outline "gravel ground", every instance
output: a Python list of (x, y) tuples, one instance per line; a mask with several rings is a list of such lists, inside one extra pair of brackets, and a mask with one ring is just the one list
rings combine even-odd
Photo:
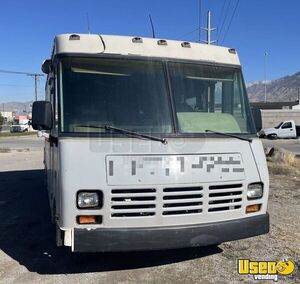
[[(255, 260), (271, 260), (278, 261), (284, 258), (291, 258), (299, 268), (300, 262), (300, 173), (292, 170), (284, 175), (271, 175), (271, 188), (269, 206), (269, 211), (271, 218), (271, 228), (269, 234), (253, 238), (233, 242), (229, 242), (213, 247), (186, 249), (152, 252), (89, 254), (72, 254), (68, 249), (55, 247), (54, 230), (50, 222), (47, 194), (44, 186), (42, 166), (42, 149), (23, 146), (29, 150), (0, 153), (0, 279), (0, 283), (229, 283), (248, 282), (261, 283), (248, 276), (237, 275), (237, 259), (244, 258)], [(300, 283), (300, 274), (297, 268), (291, 277), (280, 278), (279, 282), (292, 283)]]
[(276, 139), (278, 140), (261, 139), (261, 140), (264, 146), (273, 147), (282, 148), (288, 151), (300, 156), (300, 140), (299, 138), (297, 139)]

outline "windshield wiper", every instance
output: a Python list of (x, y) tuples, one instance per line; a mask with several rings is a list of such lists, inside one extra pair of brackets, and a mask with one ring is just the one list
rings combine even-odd
[(225, 136), (239, 139), (245, 141), (249, 142), (250, 144), (252, 141), (252, 139), (238, 136), (237, 135), (229, 134), (221, 132), (214, 131), (212, 130), (207, 130), (209, 129), (205, 130), (205, 132), (208, 132), (216, 134)]
[(164, 138), (155, 137), (150, 135), (144, 134), (129, 130), (121, 128), (119, 128), (107, 125), (81, 125), (78, 127), (84, 127), (95, 128), (100, 129), (111, 130), (125, 134), (136, 137), (145, 138), (151, 140), (160, 142), (164, 144), (166, 144), (168, 143), (166, 139)]

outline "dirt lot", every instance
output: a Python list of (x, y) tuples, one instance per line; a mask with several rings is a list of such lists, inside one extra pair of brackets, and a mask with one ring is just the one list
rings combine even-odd
[[(217, 247), (175, 250), (155, 252), (121, 253), (89, 254), (71, 254), (68, 249), (55, 248), (54, 231), (50, 222), (47, 195), (43, 182), (42, 159), (42, 147), (33, 147), (24, 145), (25, 151), (19, 149), (0, 151), (0, 283), (224, 283), (253, 282), (253, 278), (249, 276), (241, 276), (237, 274), (237, 259), (244, 258), (255, 260), (273, 260), (277, 261), (283, 258), (291, 258), (299, 268), (300, 262), (300, 181), (299, 168), (294, 162), (281, 166), (276, 162), (270, 163), (271, 175), (271, 189), (269, 205), (269, 211), (271, 218), (271, 229), (269, 234), (249, 239), (224, 243)], [(297, 269), (291, 277), (280, 278), (279, 282), (294, 283), (300, 283), (300, 273)]]

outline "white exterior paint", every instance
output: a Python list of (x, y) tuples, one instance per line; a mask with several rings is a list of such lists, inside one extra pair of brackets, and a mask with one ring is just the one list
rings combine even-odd
[(299, 104), (292, 107), (293, 110), (300, 110), (300, 101)]
[(130, 55), (137, 56), (155, 57), (186, 60), (203, 61), (222, 64), (240, 65), (240, 62), (237, 53), (230, 53), (229, 48), (212, 45), (194, 43), (190, 43), (191, 47), (190, 48), (181, 46), (182, 41), (167, 40), (167, 45), (158, 45), (158, 39), (146, 38), (142, 38), (143, 43), (135, 43), (131, 40), (135, 37), (106, 35), (86, 34), (77, 34), (81, 38), (77, 40), (70, 40), (71, 34), (64, 34), (62, 35), (58, 35), (55, 39), (55, 44), (54, 55), (58, 54), (69, 53), (92, 54)]
[[(145, 141), (135, 138), (113, 139), (115, 140), (94, 138), (61, 138), (59, 145), (58, 154), (60, 162), (58, 176), (60, 180), (61, 204), (59, 226), (65, 230), (78, 227), (95, 228), (126, 228), (169, 226), (187, 224), (191, 225), (212, 222), (218, 222), (248, 217), (245, 211), (247, 205), (261, 203), (263, 208), (258, 212), (249, 215), (253, 216), (266, 213), (269, 185), (269, 180), (266, 162), (261, 142), (258, 138), (251, 143), (234, 139), (221, 138), (213, 139), (168, 139), (169, 143), (165, 145), (154, 141)], [(244, 174), (236, 173), (221, 176), (218, 168), (212, 169), (212, 175), (219, 178), (213, 181), (208, 179), (210, 175), (199, 174), (198, 177), (193, 177), (193, 173), (188, 169), (171, 182), (161, 181), (159, 176), (154, 175), (155, 184), (132, 184), (131, 179), (122, 180), (122, 184), (110, 185), (107, 179), (107, 167), (106, 158), (112, 155), (119, 158), (132, 153), (144, 157), (183, 156), (187, 159), (192, 158), (200, 153), (208, 153), (217, 158), (222, 152), (234, 156), (239, 155), (245, 168)], [(123, 217), (112, 217), (113, 213), (118, 211), (111, 209), (113, 196), (112, 189), (148, 189), (150, 188), (156, 189), (155, 198), (155, 216)], [(187, 214), (163, 216), (163, 189), (176, 187), (203, 187), (202, 214)], [(237, 203), (242, 208), (223, 211), (209, 212), (209, 186), (224, 185), (234, 185), (241, 184), (241, 188), (228, 188), (225, 192), (242, 191), (242, 195), (238, 196), (242, 201)], [(75, 205), (75, 198), (77, 191), (83, 189), (95, 190), (100, 188), (104, 194), (104, 205), (102, 209), (78, 209)], [(264, 197), (260, 200), (247, 200), (247, 184), (260, 181), (264, 182)], [(100, 214), (104, 216), (102, 225), (77, 225), (75, 216), (86, 214)], [(226, 204), (216, 204), (215, 206), (226, 206)], [(141, 175), (141, 179), (148, 177)], [(127, 205), (132, 201), (128, 200)], [(150, 195), (146, 192), (145, 196)], [(155, 161), (153, 165), (155, 169)]]
[[(234, 138), (214, 138), (169, 138), (166, 145), (156, 141), (142, 140), (136, 138), (58, 137), (58, 146), (46, 141), (45, 152), (45, 160), (51, 209), (58, 227), (64, 232), (63, 245), (74, 247), (74, 230), (80, 228), (91, 230), (105, 228), (117, 229), (122, 228), (131, 229), (135, 228), (184, 226), (236, 220), (266, 214), (269, 186), (269, 180), (267, 166), (261, 142), (255, 137), (251, 143)], [(228, 48), (204, 44), (192, 43), (190, 48), (182, 47), (180, 41), (167, 40), (167, 46), (159, 46), (156, 39), (143, 38), (143, 43), (132, 43), (132, 37), (101, 35), (89, 35), (79, 34), (80, 40), (70, 40), (70, 34), (56, 36), (53, 56), (61, 54), (81, 54), (86, 56), (98, 54), (151, 57), (209, 62), (227, 65), (240, 65), (238, 54), (229, 52)], [(164, 190), (180, 187), (187, 192), (178, 192), (174, 195), (192, 194), (193, 188), (198, 188), (201, 196), (197, 200), (201, 204), (192, 208), (200, 211), (196, 213), (163, 215), (172, 209), (163, 207), (167, 203), (165, 197), (172, 194)], [(114, 209), (113, 205), (128, 204), (137, 204), (138, 202), (131, 199), (133, 192), (122, 201), (114, 200), (114, 197), (124, 196), (128, 193), (114, 193), (114, 190), (148, 190), (149, 188), (155, 191), (142, 195), (155, 197), (148, 204), (154, 204), (155, 208), (125, 209), (129, 212), (155, 212), (150, 216), (121, 217), (113, 215), (120, 213), (119, 209)], [(102, 190), (104, 203), (101, 209), (78, 209), (76, 197), (79, 190)], [(247, 200), (247, 188), (250, 183), (263, 183), (264, 187), (263, 197), (258, 200)], [(75, 218), (80, 215), (100, 215), (104, 217), (101, 224), (87, 225), (78, 225)], [(143, 170), (139, 167), (134, 178), (130, 174), (130, 166), (137, 156), (142, 160), (152, 159)], [(245, 214), (246, 207), (253, 204), (262, 204), (259, 212)], [(221, 161), (230, 161), (228, 172), (222, 170), (224, 166), (217, 163), (221, 156)], [(201, 157), (206, 157), (204, 168), (193, 167)], [(114, 161), (116, 167), (113, 178), (109, 173), (109, 161)], [(46, 85), (46, 99), (50, 101), (50, 86)], [(185, 171), (177, 163), (181, 158), (185, 163)], [(166, 177), (165, 167), (170, 167), (170, 178)], [(210, 193), (220, 193), (229, 195), (212, 197)], [(238, 200), (221, 204), (214, 201), (231, 200)], [(208, 174), (208, 165), (215, 165)], [(228, 209), (218, 211), (213, 209), (223, 207)], [(178, 210), (189, 210), (189, 208), (182, 206)], [(57, 128), (50, 133), (57, 136)], [(62, 240), (58, 240), (57, 244), (62, 245)], [(180, 198), (179, 203), (187, 202)], [(54, 88), (58, 93), (58, 84)], [(212, 190), (216, 186), (222, 188)]]

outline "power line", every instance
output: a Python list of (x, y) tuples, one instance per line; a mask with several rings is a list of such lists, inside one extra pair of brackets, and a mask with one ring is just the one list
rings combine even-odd
[(39, 77), (45, 76), (43, 74), (27, 72), (17, 71), (6, 70), (0, 69), (0, 73), (12, 74), (23, 75), (29, 76), (34, 78), (34, 83), (35, 97), (35, 101), (37, 101), (38, 95), (38, 81)]
[(6, 70), (0, 69), (0, 73), (16, 74), (22, 75), (35, 76), (35, 75), (40, 76), (44, 76), (44, 74), (34, 73), (28, 72), (16, 71)]
[(196, 32), (197, 31), (201, 30), (200, 29), (199, 27), (195, 29), (185, 34), (184, 34), (174, 40), (179, 40), (186, 36)]
[(15, 84), (0, 84), (0, 86), (11, 87), (33, 87), (33, 85), (29, 85)]
[(220, 26), (219, 26), (221, 22), (221, 21), (223, 18), (225, 5), (227, 1), (228, 0), (225, 0), (223, 3), (221, 10), (221, 13), (218, 21), (217, 28), (218, 29), (217, 33), (219, 34), (219, 32)]
[(224, 42), (226, 37), (229, 30), (234, 17), (237, 10), (237, 8), (239, 4), (239, 1), (241, 0), (237, 0), (233, 13), (230, 20), (229, 24), (225, 33), (223, 37), (222, 42)]
[(219, 31), (218, 42), (221, 42), (220, 39), (223, 28), (225, 23), (227, 19), (227, 17), (229, 13), (229, 9), (231, 5), (231, 1), (233, 0), (229, 0), (227, 7), (226, 5), (225, 15), (220, 28), (218, 29)]

